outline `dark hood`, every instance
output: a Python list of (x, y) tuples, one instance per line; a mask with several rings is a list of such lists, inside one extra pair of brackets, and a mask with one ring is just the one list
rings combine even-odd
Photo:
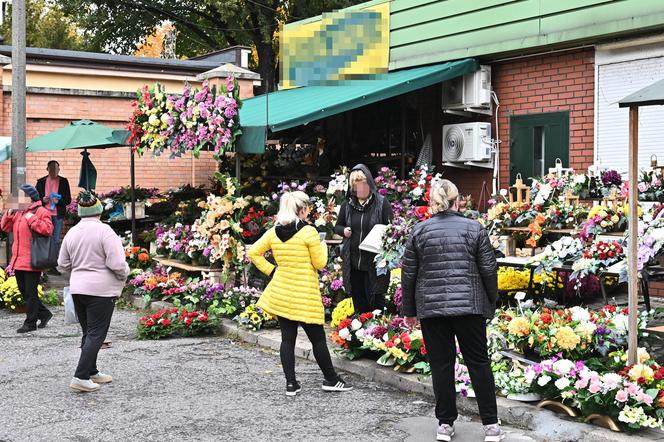
[[(375, 194), (377, 191), (377, 186), (375, 182), (372, 174), (367, 166), (363, 164), (358, 164), (352, 168), (350, 172), (358, 170), (362, 171), (367, 178), (367, 183), (369, 186), (372, 193)], [(352, 196), (352, 190), (350, 185), (348, 191), (348, 196)]]
[(286, 225), (277, 225), (275, 228), (275, 232), (277, 236), (282, 242), (286, 242), (293, 237), (296, 233), (308, 224), (302, 221), (301, 221), (297, 221)]

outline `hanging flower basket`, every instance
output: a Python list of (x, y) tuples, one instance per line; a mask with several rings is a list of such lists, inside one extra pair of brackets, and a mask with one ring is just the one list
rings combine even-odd
[(137, 99), (132, 104), (134, 109), (127, 127), (131, 134), (128, 140), (134, 151), (141, 155), (147, 152), (158, 155), (166, 151), (170, 152), (171, 158), (179, 157), (191, 151), (196, 158), (202, 149), (214, 151), (216, 159), (228, 151), (233, 151), (236, 139), (241, 133), (239, 121), (239, 110), (241, 106), (238, 83), (233, 77), (229, 77), (226, 84), (218, 92), (215, 86), (210, 87), (207, 80), (203, 82), (200, 90), (193, 90), (187, 82), (181, 95), (167, 95), (164, 86), (158, 83), (151, 87), (145, 86), (137, 92)]

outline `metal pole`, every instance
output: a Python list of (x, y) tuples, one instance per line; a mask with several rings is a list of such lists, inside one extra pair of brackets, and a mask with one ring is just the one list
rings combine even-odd
[(639, 108), (636, 106), (631, 106), (629, 113), (629, 207), (628, 232), (629, 237), (628, 250), (628, 309), (629, 313), (628, 322), (628, 363), (633, 364), (637, 363), (638, 329), (638, 288), (639, 284), (638, 277), (638, 196), (638, 114)]
[(134, 246), (137, 242), (136, 227), (135, 211), (136, 207), (135, 194), (135, 157), (134, 152), (132, 148), (130, 148), (131, 155), (130, 164), (131, 193), (131, 208), (132, 212), (131, 221), (131, 231), (132, 243)]
[(17, 197), (21, 185), (25, 183), (26, 179), (25, 167), (26, 161), (26, 29), (26, 13), (25, 0), (13, 0), (12, 5), (12, 123), (11, 191), (13, 197)]
[(401, 173), (401, 180), (405, 179), (406, 173), (405, 175), (406, 164), (405, 160), (407, 138), (406, 131), (406, 121), (407, 117), (406, 112), (406, 101), (403, 97), (400, 101), (401, 107), (401, 159), (400, 163)]

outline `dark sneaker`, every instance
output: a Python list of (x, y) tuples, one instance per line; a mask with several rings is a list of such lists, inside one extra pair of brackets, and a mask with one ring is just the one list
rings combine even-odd
[(354, 388), (340, 378), (337, 378), (337, 380), (331, 381), (324, 380), (322, 387), (323, 391), (339, 392), (351, 391)]
[(48, 315), (40, 320), (40, 325), (39, 323), (38, 328), (45, 328), (46, 326), (53, 316), (54, 315), (50, 312), (49, 311)]
[(505, 437), (505, 433), (501, 429), (499, 424), (493, 424), (491, 425), (485, 425), (484, 428), (485, 433), (485, 437), (484, 442), (498, 442), (502, 441)]
[(300, 383), (296, 381), (295, 383), (288, 383), (286, 389), (286, 395), (289, 396), (294, 396), (301, 391), (301, 387)]
[(18, 333), (25, 333), (35, 331), (37, 330), (37, 327), (33, 325), (33, 326), (28, 325), (24, 324), (24, 325), (15, 331)]
[(441, 441), (450, 442), (455, 433), (454, 427), (446, 424), (440, 424), (438, 427), (436, 438), (437, 441)]

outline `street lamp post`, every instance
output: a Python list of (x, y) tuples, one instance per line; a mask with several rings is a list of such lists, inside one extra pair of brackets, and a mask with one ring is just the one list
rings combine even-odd
[(26, 82), (26, 7), (25, 0), (13, 0), (12, 5), (12, 57), (11, 61), (12, 67), (12, 96), (11, 171), (11, 188), (12, 196), (17, 197), (20, 186), (26, 182)]

